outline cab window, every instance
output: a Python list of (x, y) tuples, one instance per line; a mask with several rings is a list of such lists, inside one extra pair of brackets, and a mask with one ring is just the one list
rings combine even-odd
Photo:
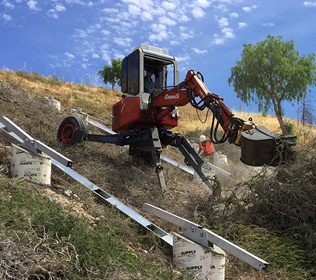
[(122, 66), (122, 80), (121, 89), (123, 93), (127, 93), (133, 95), (137, 95), (139, 92), (139, 51), (137, 50), (131, 54), (123, 59)]

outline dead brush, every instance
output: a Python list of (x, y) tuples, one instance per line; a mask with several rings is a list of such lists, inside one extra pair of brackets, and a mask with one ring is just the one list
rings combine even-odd
[(0, 279), (16, 280), (39, 279), (56, 280), (61, 279), (65, 276), (64, 271), (70, 266), (79, 271), (78, 263), (78, 259), (73, 256), (77, 256), (75, 247), (65, 238), (60, 239), (56, 236), (55, 238), (46, 233), (43, 227), (43, 237), (39, 237), (31, 227), (29, 229), (22, 232), (14, 231), (7, 232), (0, 235), (0, 266), (1, 270), (0, 275)]

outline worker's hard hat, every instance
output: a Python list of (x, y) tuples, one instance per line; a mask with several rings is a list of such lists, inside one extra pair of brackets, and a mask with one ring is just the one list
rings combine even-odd
[(200, 140), (201, 142), (205, 140), (206, 138), (206, 136), (205, 135), (201, 135), (200, 138)]

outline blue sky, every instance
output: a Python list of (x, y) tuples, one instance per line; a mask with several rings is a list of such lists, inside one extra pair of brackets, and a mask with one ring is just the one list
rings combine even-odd
[[(201, 72), (210, 91), (222, 96), (226, 105), (232, 109), (252, 112), (256, 112), (256, 105), (252, 104), (248, 107), (238, 99), (232, 88), (226, 83), (230, 74), (230, 70), (240, 58), (243, 44), (255, 43), (265, 39), (266, 35), (282, 36), (284, 41), (293, 40), (300, 55), (316, 53), (316, 1), (288, 0), (199, 0), (192, 1), (182, 0), (124, 0), (118, 1), (100, 0), (92, 1), (70, 0), (0, 0), (0, 65), (1, 69), (33, 71), (46, 76), (57, 75), (59, 79), (79, 83), (85, 83), (101, 86), (102, 82), (97, 73), (105, 64), (109, 65), (112, 58), (123, 58), (141, 43), (152, 45), (167, 49), (170, 55), (178, 57), (180, 72), (180, 82), (184, 79), (187, 71), (191, 69)], [(297, 119), (297, 108), (285, 103), (285, 115)], [(312, 89), (312, 93), (316, 96), (316, 89)]]

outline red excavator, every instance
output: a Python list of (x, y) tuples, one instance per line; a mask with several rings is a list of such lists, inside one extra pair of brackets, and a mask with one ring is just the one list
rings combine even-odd
[[(192, 167), (207, 185), (211, 188), (211, 184), (204, 174), (201, 168), (203, 161), (183, 136), (170, 130), (178, 125), (179, 117), (177, 107), (189, 104), (199, 110), (210, 109), (213, 115), (210, 134), (211, 141), (215, 144), (228, 141), (241, 147), (241, 161), (246, 164), (254, 166), (271, 165), (277, 165), (291, 153), (291, 146), (295, 145), (295, 136), (286, 136), (275, 133), (263, 126), (257, 127), (251, 120), (245, 121), (234, 116), (229, 108), (223, 103), (223, 99), (219, 96), (210, 92), (204, 83), (204, 79), (201, 73), (189, 70), (184, 81), (179, 83), (177, 59), (169, 55), (167, 50), (142, 44), (134, 49), (132, 53), (125, 57), (122, 62), (122, 70), (121, 89), (123, 93), (122, 99), (113, 105), (112, 122), (112, 130), (117, 134), (109, 135), (101, 135), (89, 134), (82, 119), (74, 116), (67, 117), (60, 125), (57, 134), (58, 140), (65, 144), (72, 145), (85, 140), (116, 144), (121, 146), (128, 145), (130, 154), (144, 157), (147, 161), (155, 164), (156, 170), (161, 188), (166, 190), (163, 176), (160, 155), (163, 148), (169, 145), (178, 147), (185, 158), (185, 162)], [(218, 131), (220, 125), (223, 131), (220, 137)], [(147, 72), (151, 73), (148, 78)]]

